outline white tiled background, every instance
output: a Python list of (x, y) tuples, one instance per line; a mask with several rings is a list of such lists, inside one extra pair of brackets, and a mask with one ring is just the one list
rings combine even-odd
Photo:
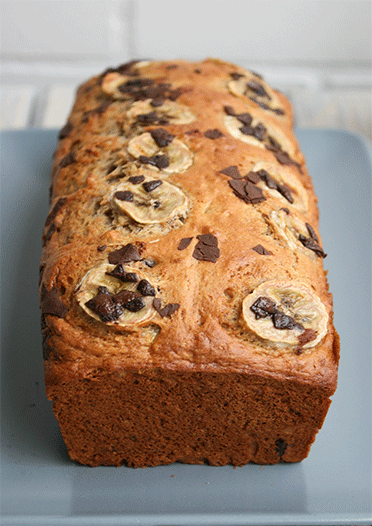
[(293, 102), (298, 125), (347, 129), (363, 135), (372, 141), (371, 121), (372, 1), (347, 0), (278, 1), (270, 0), (117, 0), (98, 1), (42, 0), (4, 0), (0, 3), (1, 15), (1, 105), (0, 128), (45, 127), (59, 127), (64, 124), (78, 83), (108, 67), (136, 58), (172, 58), (201, 59), (207, 56), (214, 56), (238, 63), (261, 73), (272, 85), (285, 92)]

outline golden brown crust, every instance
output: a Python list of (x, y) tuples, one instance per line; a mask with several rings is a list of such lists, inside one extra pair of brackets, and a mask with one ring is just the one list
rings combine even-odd
[[(195, 389), (197, 375), (245, 375), (246, 379), (260, 378), (267, 388), (276, 383), (316, 390), (321, 399), (322, 414), (308, 434), (308, 442), (295, 457), (304, 456), (325, 415), (330, 396), (336, 388), (339, 344), (333, 325), (332, 304), (322, 260), (324, 255), (319, 234), (317, 201), (303, 155), (293, 134), (293, 118), (290, 104), (282, 94), (273, 90), (257, 75), (222, 61), (209, 59), (198, 64), (182, 61), (131, 63), (91, 79), (79, 88), (74, 108), (61, 134), (52, 169), (51, 207), (44, 230), (40, 293), (42, 307), (46, 387), (49, 398), (54, 399), (57, 415), (64, 411), (59, 385), (68, 383), (79, 391), (82, 380), (111, 378), (117, 394), (117, 381), (130, 370), (150, 377), (153, 371), (160, 371), (159, 375), (191, 375)], [(242, 301), (260, 285), (279, 281), (297, 284), (317, 296), (328, 317), (326, 333), (319, 343), (311, 347), (312, 332), (296, 346), (274, 343), (257, 335), (242, 314)], [(104, 273), (116, 265), (115, 252), (128, 245), (135, 247), (138, 256), (129, 266), (145, 277), (155, 289), (157, 304), (150, 318), (128, 323), (124, 315), (108, 323), (78, 301), (92, 270)], [(170, 219), (162, 222), (147, 221), (146, 204), (137, 213), (142, 223), (132, 218), (117, 194), (140, 192), (140, 198), (151, 199), (140, 183), (132, 184), (128, 178), (145, 176), (145, 182), (162, 181), (184, 194), (184, 204), (175, 212), (165, 193), (160, 194), (165, 216), (169, 208)], [(240, 179), (248, 173), (268, 171), (277, 182), (263, 178)], [(155, 155), (166, 157), (168, 168), (149, 155), (140, 156), (150, 146)], [(127, 462), (138, 465), (123, 454), (111, 463)], [(73, 457), (82, 462), (96, 463), (77, 453)], [(148, 466), (163, 462), (154, 458), (142, 461)], [(187, 246), (179, 248), (184, 238), (192, 238)], [(153, 130), (166, 130), (167, 134), (158, 137)], [(276, 461), (267, 453), (266, 462)], [(161, 310), (170, 305), (174, 312)], [(116, 281), (116, 290), (125, 285)], [(191, 463), (196, 457), (185, 454)], [(160, 147), (155, 138), (166, 142)], [(66, 442), (72, 443), (66, 430)]]

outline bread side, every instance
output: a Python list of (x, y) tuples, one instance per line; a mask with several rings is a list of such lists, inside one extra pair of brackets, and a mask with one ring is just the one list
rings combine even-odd
[(283, 95), (271, 89), (260, 76), (228, 63), (210, 59), (202, 62), (134, 62), (107, 71), (80, 86), (69, 120), (61, 131), (52, 169), (51, 208), (44, 228), (40, 286), (46, 388), (72, 459), (91, 465), (127, 463), (134, 466), (157, 465), (176, 461), (243, 464), (250, 461), (270, 464), (281, 460), (298, 461), (305, 457), (324, 418), (336, 385), (339, 345), (333, 325), (332, 301), (323, 267), (324, 252), (318, 230), (318, 207), (305, 161), (293, 134), (291, 105)]

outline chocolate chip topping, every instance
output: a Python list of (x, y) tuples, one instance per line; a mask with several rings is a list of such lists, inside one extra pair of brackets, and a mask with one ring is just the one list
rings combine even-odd
[(261, 189), (249, 181), (243, 180), (229, 180), (228, 183), (233, 190), (235, 195), (241, 199), (245, 202), (249, 204), (256, 204), (266, 200)]
[(205, 137), (213, 140), (224, 136), (224, 135), (220, 130), (216, 129), (210, 129), (206, 131), (205, 130), (204, 135)]
[(105, 244), (103, 245), (101, 245), (97, 247), (97, 249), (99, 252), (103, 252), (107, 247), (107, 245)]
[(233, 165), (219, 171), (222, 173), (234, 179), (241, 179), (242, 177), (240, 173), (237, 165)]
[(164, 183), (160, 180), (152, 180), (146, 182), (142, 185), (145, 191), (149, 193)]
[(137, 312), (141, 310), (145, 307), (145, 303), (141, 295), (136, 292), (124, 289), (116, 293), (112, 298), (113, 302), (117, 305), (131, 312)]
[(181, 251), (187, 248), (190, 244), (193, 238), (194, 237), (186, 237), (181, 239), (179, 244), (177, 248)]
[(264, 97), (270, 100), (271, 100), (271, 98), (262, 85), (258, 82), (254, 80), (250, 80), (250, 81), (246, 83), (247, 88), (252, 91), (257, 95), (261, 97)]
[(65, 138), (70, 134), (73, 129), (73, 127), (71, 123), (67, 122), (63, 128), (60, 131), (58, 136), (59, 140), (61, 140)]
[(252, 117), (249, 113), (243, 113), (239, 114), (235, 114), (235, 117), (243, 124), (247, 126), (250, 126), (252, 122), (253, 118)]
[(258, 140), (262, 142), (265, 138), (266, 132), (267, 131), (265, 127), (262, 123), (258, 123), (256, 126), (244, 125), (240, 128), (241, 132), (246, 135), (250, 135), (254, 137)]
[(156, 99), (168, 99), (174, 101), (182, 94), (182, 88), (171, 89), (171, 83), (163, 83), (155, 84), (154, 79), (140, 78), (135, 78), (137, 79), (127, 81), (118, 87), (120, 91), (127, 94), (135, 100)]
[(278, 309), (277, 309), (276, 305), (270, 298), (264, 297), (259, 297), (251, 306), (250, 308), (255, 315), (256, 319), (264, 318), (270, 316), (276, 329), (283, 330), (285, 329), (290, 330), (295, 329), (304, 330), (303, 326), (295, 321), (292, 317), (285, 314)]
[(260, 244), (259, 244), (254, 247), (251, 249), (257, 252), (258, 254), (263, 255), (272, 255), (272, 253), (266, 249)]
[(142, 175), (138, 175), (140, 176), (133, 176), (128, 179), (129, 182), (136, 185), (142, 183), (145, 179), (146, 178)]
[(133, 261), (138, 261), (141, 259), (138, 250), (136, 246), (132, 244), (128, 244), (121, 248), (110, 253), (108, 257), (109, 263), (114, 265), (123, 264)]
[(119, 264), (110, 272), (106, 272), (106, 274), (116, 278), (122, 281), (123, 282), (131, 282), (135, 283), (139, 281), (139, 276), (135, 273), (129, 272), (129, 273), (125, 271), (123, 264)]
[(284, 110), (283, 110), (279, 108), (273, 108), (264, 102), (259, 100), (255, 97), (249, 97), (251, 101), (252, 101), (256, 104), (263, 109), (270, 111), (278, 115), (283, 115), (285, 114)]
[(280, 438), (275, 441), (276, 449), (276, 451), (281, 458), (284, 454), (286, 450), (288, 443), (283, 439)]
[(210, 234), (204, 234), (202, 235), (198, 235), (197, 237), (199, 241), (195, 247), (192, 255), (196, 260), (206, 261), (215, 263), (220, 255), (220, 251), (218, 247), (218, 240), (214, 235)]
[(75, 162), (76, 160), (75, 156), (73, 152), (69, 152), (68, 154), (63, 157), (59, 164), (60, 167), (62, 168), (66, 167), (71, 164)]
[(158, 154), (150, 157), (149, 157), (142, 155), (139, 156), (139, 161), (143, 163), (144, 164), (149, 164), (154, 166), (161, 170), (168, 167), (169, 165), (169, 158), (165, 155)]
[(46, 220), (45, 222), (45, 226), (47, 226), (54, 220), (58, 213), (64, 205), (67, 199), (68, 198), (62, 197), (60, 197), (56, 202), (48, 215)]
[(272, 177), (270, 175), (266, 170), (262, 169), (257, 172), (257, 174), (265, 183), (268, 188), (274, 189), (280, 193), (285, 199), (292, 204), (294, 200), (292, 196), (290, 188), (284, 184), (280, 184)]
[(132, 192), (128, 191), (116, 191), (114, 195), (115, 198), (122, 201), (133, 202), (134, 197)]
[(151, 100), (150, 105), (155, 108), (158, 107), (162, 106), (164, 103), (164, 99), (159, 97)]
[(234, 72), (230, 73), (231, 78), (236, 81), (245, 76), (246, 75), (241, 74), (237, 72)]
[(250, 171), (244, 178), (245, 179), (249, 181), (254, 184), (257, 184), (261, 179), (257, 172)]
[(121, 306), (115, 303), (111, 297), (106, 291), (101, 289), (99, 290), (97, 295), (85, 303), (86, 306), (96, 314), (97, 314), (104, 323), (111, 322), (117, 320), (123, 312)]
[(311, 238), (313, 238), (318, 244), (319, 240), (319, 239), (315, 231), (312, 226), (308, 223), (305, 223), (307, 229)]
[(151, 130), (150, 133), (152, 137), (160, 149), (161, 148), (168, 146), (173, 140), (175, 136), (168, 132), (166, 129), (162, 128), (158, 128), (158, 129)]
[(169, 318), (179, 309), (180, 305), (181, 304), (175, 303), (170, 303), (165, 306), (165, 307), (161, 308), (161, 301), (158, 297), (153, 300), (153, 306), (160, 316), (165, 317), (169, 317)]
[(165, 125), (169, 124), (169, 120), (165, 117), (161, 115), (159, 115), (156, 111), (154, 111), (145, 114), (141, 114), (137, 116), (137, 119), (139, 123), (145, 126), (148, 125)]
[(317, 256), (320, 257), (324, 258), (327, 256), (320, 245), (319, 244), (315, 239), (311, 238), (307, 238), (301, 234), (299, 236), (299, 240), (303, 245), (304, 246), (310, 250), (311, 250), (316, 253)]
[(235, 110), (234, 110), (232, 106), (228, 105), (225, 105), (224, 108), (225, 113), (230, 116), (236, 116)]
[(298, 340), (299, 344), (297, 348), (297, 351), (300, 355), (301, 349), (302, 347), (309, 342), (314, 340), (317, 336), (317, 332), (312, 329), (306, 329), (298, 336)]
[(55, 287), (48, 291), (44, 291), (42, 300), (41, 305), (41, 311), (42, 315), (50, 314), (56, 316), (60, 318), (64, 318), (69, 310), (62, 302), (59, 297), (58, 289)]
[(144, 296), (155, 296), (156, 294), (155, 288), (146, 280), (144, 279), (142, 279), (139, 283), (137, 287), (137, 289), (143, 297)]

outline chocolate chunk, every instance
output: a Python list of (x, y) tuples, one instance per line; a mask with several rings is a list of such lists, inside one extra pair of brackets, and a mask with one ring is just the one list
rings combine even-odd
[(129, 290), (123, 289), (113, 296), (112, 299), (115, 304), (131, 312), (137, 312), (141, 310), (145, 307), (145, 303), (142, 297), (139, 293)]
[(286, 450), (287, 446), (287, 442), (284, 440), (280, 438), (275, 441), (276, 449), (276, 451), (281, 458), (284, 454)]
[(138, 175), (140, 176), (133, 176), (128, 179), (129, 182), (136, 185), (142, 183), (145, 179), (146, 178), (142, 175)]
[(198, 242), (194, 249), (193, 257), (198, 260), (211, 262), (215, 263), (220, 255), (220, 251), (218, 247), (218, 240), (214, 235), (210, 234), (205, 234), (199, 235), (197, 237), (199, 241)]
[(159, 97), (151, 100), (150, 105), (155, 108), (158, 107), (162, 106), (164, 103), (164, 99)]
[(67, 198), (63, 197), (60, 197), (56, 202), (48, 215), (46, 220), (45, 222), (45, 226), (47, 226), (54, 220), (58, 213), (67, 201)]
[(75, 156), (73, 152), (69, 152), (68, 154), (63, 157), (59, 164), (60, 167), (62, 168), (66, 167), (71, 164), (75, 162), (76, 160)]
[(232, 106), (228, 105), (225, 105), (224, 108), (225, 113), (230, 116), (236, 116), (236, 114)]
[(265, 127), (261, 122), (254, 127), (247, 125), (245, 125), (240, 128), (239, 128), (242, 133), (246, 135), (249, 135), (254, 137), (260, 141), (263, 141), (265, 137), (266, 131)]
[(257, 184), (261, 179), (257, 172), (250, 171), (250, 172), (243, 178), (249, 181), (254, 184)]
[(194, 69), (194, 72), (197, 74), (201, 74), (201, 70), (199, 69)]
[(239, 170), (237, 165), (233, 165), (219, 171), (222, 173), (234, 179), (241, 179), (242, 177), (240, 174)]
[(274, 326), (277, 329), (283, 330), (286, 329), (291, 330), (296, 328), (297, 329), (304, 329), (304, 327), (300, 324), (295, 322), (295, 320), (291, 317), (281, 312), (278, 311), (274, 313), (272, 317)]
[(270, 100), (271, 98), (264, 88), (261, 84), (254, 80), (250, 80), (250, 81), (246, 83), (247, 88), (252, 91), (256, 93), (258, 96), (267, 98)]
[(267, 104), (262, 101), (261, 101), (254, 97), (249, 97), (251, 101), (252, 101), (256, 104), (263, 109), (270, 111), (278, 115), (284, 115), (285, 113), (282, 109), (278, 108), (273, 108), (271, 107)]
[(160, 154), (149, 157), (145, 157), (147, 156), (141, 155), (138, 160), (144, 164), (149, 164), (154, 166), (161, 170), (168, 167), (169, 165), (169, 158), (165, 155), (158, 155)]
[(173, 135), (163, 128), (160, 128), (152, 130), (151, 129), (150, 133), (152, 137), (158, 146), (159, 148), (163, 148), (169, 145), (173, 140), (175, 136)]
[(278, 184), (276, 180), (272, 178), (266, 170), (262, 169), (257, 172), (257, 173), (259, 177), (263, 180), (268, 188), (277, 190), (278, 186)]
[(65, 138), (70, 134), (73, 129), (73, 127), (71, 123), (67, 122), (63, 128), (60, 131), (58, 136), (59, 140), (61, 140)]
[(255, 315), (255, 318), (258, 319), (270, 316), (277, 312), (276, 305), (270, 298), (264, 297), (259, 297), (251, 306), (250, 308)]
[(293, 197), (292, 196), (290, 188), (287, 185), (283, 184), (282, 185), (278, 184), (277, 185), (277, 190), (286, 200), (292, 204), (294, 201)]
[(109, 295), (110, 293), (108, 289), (106, 288), (108, 287), (102, 286), (98, 286), (98, 293), (101, 294), (107, 294)]
[(154, 79), (144, 78), (135, 78), (137, 79), (132, 79), (122, 84), (118, 88), (120, 92), (130, 94), (135, 94), (142, 91), (140, 89), (150, 86), (154, 83)]
[(109, 263), (114, 265), (123, 264), (133, 261), (138, 261), (141, 259), (138, 250), (136, 246), (132, 244), (128, 244), (123, 247), (110, 253), (108, 257)]
[(119, 264), (110, 272), (106, 272), (106, 274), (116, 278), (122, 281), (123, 282), (131, 282), (135, 283), (139, 281), (139, 276), (135, 273), (129, 272), (129, 273), (125, 271), (123, 264)]
[(244, 180), (229, 180), (228, 182), (230, 186), (233, 190), (236, 196), (243, 200), (245, 202), (249, 204), (256, 204), (266, 200), (261, 189), (249, 181), (247, 182)]
[(115, 198), (122, 201), (133, 202), (133, 197), (134, 199), (133, 193), (129, 191), (116, 191), (114, 195)]
[(187, 248), (190, 244), (193, 238), (194, 237), (189, 237), (185, 238), (182, 238), (178, 246), (178, 250), (182, 251), (183, 250)]
[(149, 193), (164, 183), (160, 180), (152, 180), (144, 183), (142, 185), (145, 191)]
[(49, 227), (45, 235), (42, 236), (43, 246), (44, 246), (49, 242), (52, 237), (52, 236), (57, 229), (57, 228), (54, 222), (49, 226)]
[(298, 336), (298, 340), (299, 344), (296, 350), (299, 352), (303, 346), (309, 342), (314, 340), (317, 336), (317, 332), (312, 329), (306, 329)]
[(97, 249), (99, 252), (103, 252), (107, 247), (107, 245), (105, 244), (103, 245), (101, 245), (97, 247)]
[(43, 297), (41, 304), (41, 311), (42, 315), (50, 314), (56, 316), (60, 318), (64, 318), (69, 310), (62, 302), (59, 298), (59, 294), (57, 289), (58, 288), (54, 287), (48, 291), (44, 290)]
[(121, 306), (115, 303), (109, 294), (108, 295), (105, 291), (101, 291), (94, 297), (84, 304), (96, 314), (97, 314), (104, 323), (111, 322), (117, 320), (123, 312)]
[(139, 123), (145, 126), (148, 125), (165, 125), (169, 124), (169, 120), (165, 117), (160, 115), (155, 111), (153, 111), (146, 114), (141, 114), (137, 116), (137, 119)]
[(281, 151), (281, 146), (273, 137), (269, 136), (268, 137), (269, 144), (266, 145), (266, 148), (274, 152)]
[(213, 140), (224, 136), (224, 135), (220, 130), (216, 129), (211, 129), (204, 132), (204, 135), (206, 138), (213, 139)]
[(238, 120), (243, 124), (249, 126), (251, 125), (253, 119), (251, 115), (248, 113), (240, 113), (242, 114), (237, 114), (235, 115)]
[(272, 253), (266, 249), (260, 244), (259, 244), (254, 247), (251, 249), (257, 252), (258, 254), (263, 255), (272, 255)]
[(308, 223), (306, 223), (306, 226), (310, 236), (313, 239), (318, 243), (319, 241), (319, 239), (315, 231), (312, 226)]
[(156, 294), (155, 288), (146, 280), (144, 279), (142, 279), (139, 283), (137, 287), (137, 289), (143, 297), (144, 296), (155, 296)]
[(147, 258), (142, 260), (149, 268), (153, 268), (157, 263), (157, 261), (155, 259), (151, 258)]
[(175, 303), (171, 303), (166, 305), (165, 307), (161, 308), (161, 301), (158, 297), (153, 300), (153, 306), (156, 311), (163, 317), (171, 317), (171, 315), (179, 309), (180, 305), (181, 304)]
[(232, 72), (234, 73), (230, 73), (231, 78), (234, 80), (238, 80), (243, 77), (246, 76), (237, 72)]
[(307, 248), (315, 252), (318, 257), (320, 257), (324, 258), (328, 255), (324, 253), (324, 252), (322, 248), (319, 244), (319, 243), (314, 240), (316, 239), (311, 238), (307, 238), (301, 234), (299, 236), (299, 241)]
[[(279, 151), (275, 151), (273, 152), (276, 158), (280, 164), (287, 165), (295, 165), (299, 170), (302, 174), (301, 166), (300, 164), (290, 158), (290, 156), (285, 152), (281, 150)], [(270, 149), (272, 148), (267, 148)]]

